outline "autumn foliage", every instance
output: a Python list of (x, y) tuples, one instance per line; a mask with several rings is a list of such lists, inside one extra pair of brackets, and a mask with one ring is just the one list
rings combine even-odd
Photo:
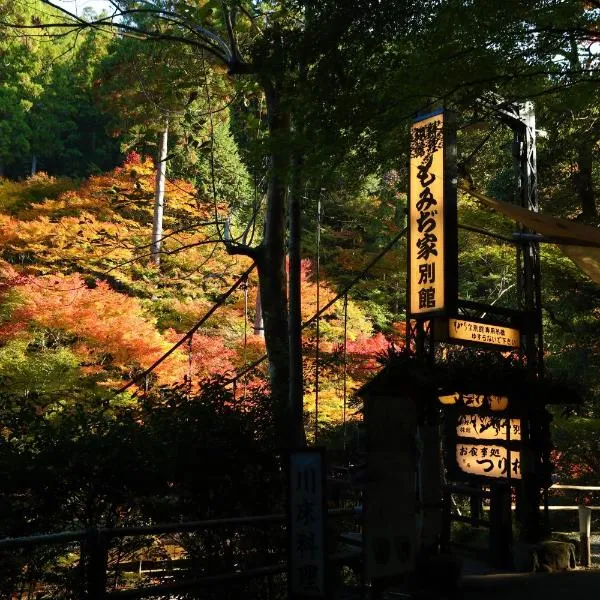
[[(220, 242), (215, 220), (223, 210), (184, 181), (167, 181), (164, 241), (160, 271), (149, 261), (154, 178), (154, 163), (136, 153), (130, 153), (119, 169), (90, 178), (78, 187), (68, 180), (57, 181), (42, 174), (24, 182), (0, 185), (0, 246), (4, 261), (0, 266), (0, 341), (7, 356), (19, 356), (24, 365), (24, 375), (35, 369), (35, 360), (59, 361), (48, 377), (69, 370), (71, 384), (117, 389), (159, 358), (210, 309), (214, 302), (249, 264), (248, 258), (228, 256)], [(241, 289), (193, 335), (136, 387), (141, 390), (162, 385), (186, 385), (190, 389), (201, 386), (204, 379), (218, 374), (231, 376), (265, 354), (264, 338), (253, 333), (258, 284), (255, 274), (250, 275), (246, 289)], [(340, 419), (343, 400), (344, 303), (340, 299), (320, 318), (322, 420), (333, 423)], [(350, 394), (378, 367), (375, 356), (387, 347), (388, 338), (381, 333), (373, 334), (373, 325), (360, 305), (350, 298), (347, 306), (346, 351), (346, 388)], [(313, 397), (316, 332), (314, 323), (304, 330), (306, 385), (305, 407), (309, 414)], [(308, 320), (317, 312), (317, 288), (314, 271), (309, 260), (302, 260), (303, 320)], [(265, 381), (264, 363), (240, 381), (241, 390)], [(321, 308), (336, 295), (323, 275), (319, 289)], [(66, 387), (66, 379), (59, 385), (49, 388), (59, 390)], [(0, 347), (0, 377), (2, 373), (2, 356)]]

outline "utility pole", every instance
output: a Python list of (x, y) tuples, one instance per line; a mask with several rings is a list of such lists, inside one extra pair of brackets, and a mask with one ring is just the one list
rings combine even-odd
[(301, 297), (301, 192), (300, 188), (302, 161), (296, 150), (292, 156), (292, 178), (288, 197), (289, 241), (289, 275), (288, 282), (289, 304), (288, 335), (289, 363), (289, 371), (290, 375), (288, 404), (290, 424), (289, 437), (290, 446), (295, 449), (301, 448), (307, 445), (303, 425), (303, 389), (302, 336)]
[[(314, 434), (315, 443), (317, 442), (318, 434), (319, 398), (319, 383), (320, 360), (320, 316), (317, 316), (316, 325), (316, 345), (315, 368), (315, 411)], [(317, 208), (316, 246), (316, 309), (318, 314), (320, 310), (320, 246), (321, 224), (321, 195), (322, 189), (318, 197)]]

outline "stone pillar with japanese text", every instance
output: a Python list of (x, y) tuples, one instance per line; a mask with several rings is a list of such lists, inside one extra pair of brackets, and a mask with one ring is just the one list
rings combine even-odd
[(288, 577), (289, 597), (293, 600), (302, 600), (310, 598), (327, 598), (327, 562), (326, 529), (327, 508), (325, 498), (325, 452), (318, 447), (290, 452), (288, 456)]
[(413, 399), (370, 392), (365, 398), (365, 422), (367, 426), (367, 480), (365, 493), (364, 540), (364, 557), (365, 579), (372, 584), (410, 572), (414, 569), (418, 552), (417, 541), (417, 498), (419, 492), (417, 488), (417, 408)]

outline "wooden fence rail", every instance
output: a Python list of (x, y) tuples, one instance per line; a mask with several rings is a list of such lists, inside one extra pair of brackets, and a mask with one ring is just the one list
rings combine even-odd
[[(458, 522), (463, 523), (476, 527), (483, 527), (490, 528), (490, 553), (493, 561), (494, 546), (508, 546), (511, 541), (509, 537), (510, 527), (509, 521), (503, 523), (503, 517), (501, 508), (505, 502), (496, 499), (492, 491), (461, 484), (447, 484), (444, 491), (445, 496), (444, 505), (445, 510), (444, 521), (445, 526), (443, 540), (446, 547), (450, 545), (451, 537), (451, 522)], [(580, 547), (580, 564), (584, 566), (591, 566), (591, 519), (592, 511), (600, 510), (600, 505), (588, 506), (581, 504), (557, 505), (540, 506), (539, 510), (560, 511), (578, 511), (579, 521)], [(564, 484), (554, 484), (549, 488), (549, 492), (600, 492), (600, 486)], [(468, 496), (470, 500), (470, 512), (468, 516), (453, 512), (451, 500), (452, 494)], [(481, 507), (481, 502), (484, 498), (489, 500), (489, 506)], [(489, 514), (489, 520), (482, 518), (482, 512)], [(503, 547), (499, 547), (500, 555), (507, 550)], [(498, 540), (492, 539), (499, 535), (502, 539)], [(511, 508), (514, 512), (516, 508), (513, 503)], [(455, 542), (451, 542), (453, 546), (458, 546)], [(503, 533), (507, 535), (505, 539)]]
[[(580, 546), (580, 564), (586, 567), (590, 567), (592, 562), (591, 545), (591, 519), (593, 510), (600, 510), (600, 506), (592, 506), (580, 504), (578, 505), (566, 505), (548, 506), (549, 510), (578, 510)], [(576, 485), (554, 484), (549, 490), (558, 490), (592, 492), (600, 492), (600, 486), (594, 486), (586, 485), (582, 486)]]
[[(156, 596), (187, 591), (228, 583), (266, 577), (285, 572), (287, 567), (285, 562), (239, 571), (206, 576), (200, 578), (127, 590), (106, 592), (109, 549), (111, 540), (134, 536), (148, 536), (169, 533), (185, 533), (224, 528), (236, 528), (274, 524), (285, 526), (286, 517), (284, 513), (275, 514), (238, 517), (131, 527), (109, 528), (98, 528), (2, 539), (0, 541), (0, 551), (9, 549), (75, 543), (80, 544), (80, 565), (82, 573), (80, 597), (84, 600), (97, 600), (139, 598)], [(330, 509), (327, 514), (331, 519), (346, 516), (356, 516), (362, 512), (362, 507)], [(348, 559), (343, 552), (329, 557), (333, 562)]]

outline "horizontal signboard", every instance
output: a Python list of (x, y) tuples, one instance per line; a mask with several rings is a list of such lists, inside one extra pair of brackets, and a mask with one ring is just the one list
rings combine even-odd
[(496, 412), (500, 412), (506, 410), (509, 405), (509, 401), (507, 397), (495, 395), (487, 395), (471, 393), (459, 393), (457, 392), (453, 394), (441, 395), (437, 398), (442, 405), (461, 405), (470, 408), (482, 408)]
[(521, 479), (521, 466), (520, 453), (517, 449), (509, 452), (506, 447), (493, 444), (485, 444), (465, 442), (459, 440), (456, 446), (456, 462), (459, 469), (466, 474), (482, 476), (493, 478), (508, 478), (509, 470), (511, 479)]
[(496, 325), (476, 322), (462, 319), (450, 318), (448, 321), (448, 336), (450, 340), (470, 342), (500, 347), (519, 348), (521, 343), (519, 330), (501, 325)]
[[(477, 440), (489, 440), (504, 441), (509, 440), (521, 440), (521, 423), (520, 419), (509, 419), (501, 417), (491, 416), (481, 416), (477, 414), (467, 413), (458, 416), (456, 431), (458, 437), (466, 437)], [(507, 433), (507, 426), (511, 428)]]

